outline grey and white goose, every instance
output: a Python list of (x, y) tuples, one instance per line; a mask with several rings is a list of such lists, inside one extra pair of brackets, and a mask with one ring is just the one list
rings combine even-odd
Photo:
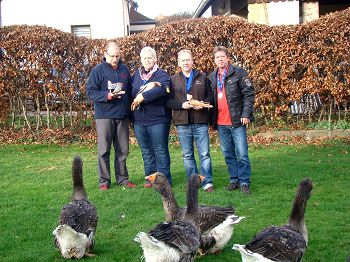
[(188, 262), (193, 261), (200, 244), (200, 233), (198, 225), (198, 190), (204, 177), (195, 174), (190, 177), (188, 184), (186, 196), (187, 207), (184, 215), (182, 219), (177, 221), (165, 222), (159, 224), (148, 233), (142, 232), (138, 233), (134, 240), (139, 243), (143, 250), (143, 255), (146, 262), (162, 262), (160, 261), (175, 262), (179, 261)]
[(73, 161), (72, 168), (73, 190), (73, 194), (70, 203), (64, 206), (61, 211), (59, 219), (59, 224), (53, 232), (55, 239), (55, 245), (60, 251), (64, 258), (74, 258), (79, 259), (85, 255), (92, 256), (91, 252), (94, 246), (94, 240), (98, 219), (97, 212), (95, 206), (88, 201), (83, 181), (83, 163), (80, 157), (76, 156)]
[(307, 201), (310, 197), (313, 186), (311, 179), (307, 178), (301, 181), (297, 189), (296, 194), (289, 219), (287, 224), (282, 226), (272, 226), (265, 229), (258, 233), (248, 244), (244, 245), (235, 244), (232, 248), (240, 252), (242, 257), (242, 262), (279, 261), (301, 261), (308, 244), (308, 235), (304, 218)]
[[(200, 205), (198, 214), (199, 226), (201, 233), (201, 243), (199, 253), (202, 255), (210, 253), (219, 253), (231, 238), (233, 233), (233, 225), (238, 223), (245, 217), (238, 217), (235, 213), (234, 207), (230, 206), (224, 207)], [(157, 172), (147, 177), (147, 178), (151, 183), (153, 187), (161, 196), (166, 219), (168, 222), (182, 219), (184, 215), (186, 208), (179, 207), (171, 187), (166, 177), (161, 172)]]

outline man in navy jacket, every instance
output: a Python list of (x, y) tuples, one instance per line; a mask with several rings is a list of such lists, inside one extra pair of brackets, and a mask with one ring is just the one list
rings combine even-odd
[(129, 70), (120, 60), (120, 50), (118, 46), (115, 42), (109, 42), (106, 46), (104, 53), (104, 61), (93, 68), (88, 80), (86, 88), (87, 95), (94, 103), (94, 113), (98, 137), (98, 168), (99, 186), (100, 190), (108, 190), (111, 184), (110, 165), (110, 153), (112, 142), (115, 152), (114, 166), (116, 181), (117, 185), (124, 185), (130, 188), (134, 188), (137, 186), (129, 181), (126, 159), (129, 151), (129, 132), (130, 110), (130, 102), (131, 88), (130, 84), (131, 78)]

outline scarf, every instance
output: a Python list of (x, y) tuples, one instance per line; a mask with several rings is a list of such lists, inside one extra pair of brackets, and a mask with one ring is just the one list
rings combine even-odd
[(154, 72), (158, 69), (158, 65), (156, 64), (155, 64), (151, 70), (148, 73), (142, 65), (141, 69), (139, 71), (140, 76), (144, 83), (145, 84), (151, 77)]

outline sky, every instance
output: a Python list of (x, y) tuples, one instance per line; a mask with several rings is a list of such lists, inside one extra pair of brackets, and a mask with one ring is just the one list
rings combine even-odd
[(173, 14), (185, 12), (192, 12), (194, 13), (201, 2), (201, 0), (133, 0), (138, 3), (138, 7), (137, 11), (142, 14), (149, 18), (153, 19), (160, 15), (168, 16)]

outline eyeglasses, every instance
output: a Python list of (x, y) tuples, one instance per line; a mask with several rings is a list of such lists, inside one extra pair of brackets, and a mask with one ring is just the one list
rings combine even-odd
[(112, 60), (113, 58), (118, 59), (120, 56), (120, 54), (114, 55), (110, 55), (106, 50), (105, 52)]

